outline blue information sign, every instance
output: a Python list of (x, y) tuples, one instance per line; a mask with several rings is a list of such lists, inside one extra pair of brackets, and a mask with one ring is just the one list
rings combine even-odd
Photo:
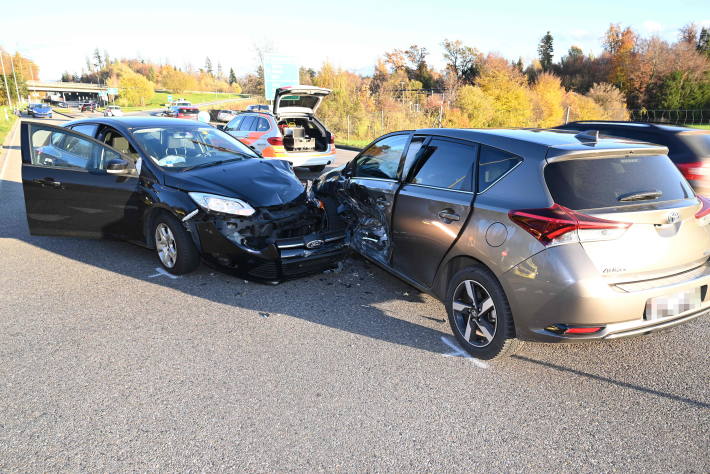
[(264, 70), (265, 98), (268, 100), (273, 100), (276, 88), (285, 86), (299, 85), (299, 66), (294, 59), (288, 56), (275, 54), (266, 54), (264, 58)]

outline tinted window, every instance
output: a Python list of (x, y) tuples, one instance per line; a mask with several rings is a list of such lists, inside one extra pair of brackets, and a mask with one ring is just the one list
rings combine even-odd
[(227, 131), (238, 130), (240, 124), (244, 118), (244, 116), (238, 116), (231, 120), (227, 125), (225, 129)]
[(418, 164), (418, 169), (411, 183), (462, 191), (473, 191), (473, 167), (476, 157), (476, 146), (433, 138), (421, 155), (420, 160), (424, 160), (422, 164)]
[(91, 124), (84, 124), (82, 125), (76, 125), (72, 127), (71, 126), (72, 130), (82, 133), (91, 137), (94, 137), (97, 129), (97, 125)]
[(36, 165), (80, 169), (98, 169), (102, 163), (112, 159), (121, 159), (120, 155), (113, 151), (91, 141), (66, 132), (43, 129), (34, 129), (31, 137), (32, 145), (32, 163)]
[(409, 135), (395, 135), (378, 141), (372, 145), (359, 156), (355, 165), (355, 176), (388, 179), (396, 179), (400, 160), (408, 139)]
[[(555, 202), (575, 210), (624, 206), (684, 199), (693, 196), (693, 192), (678, 170), (666, 156), (626, 157), (582, 160), (576, 159), (549, 164), (545, 169), (545, 177), (548, 188)], [(620, 201), (620, 199), (636, 193), (660, 191), (662, 195), (656, 199), (639, 201)]]
[(478, 193), (482, 192), (487, 189), (510, 170), (523, 160), (516, 155), (494, 148), (482, 145), (480, 153), (478, 176)]
[(269, 129), (269, 125), (268, 121), (264, 118), (259, 118), (258, 121), (256, 131), (268, 131)]
[(257, 118), (252, 116), (248, 116), (244, 118), (239, 127), (240, 132), (241, 131), (251, 131), (253, 125)]

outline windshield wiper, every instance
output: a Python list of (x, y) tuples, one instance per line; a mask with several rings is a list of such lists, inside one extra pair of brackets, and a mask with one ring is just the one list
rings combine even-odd
[(246, 153), (229, 149), (225, 147), (209, 144), (198, 140), (190, 139), (190, 141), (196, 144), (203, 145), (207, 147), (213, 148), (219, 151), (225, 152), (238, 155), (247, 158), (254, 158), (257, 156), (252, 156)]
[(230, 158), (232, 159), (216, 160), (218, 161), (207, 162), (187, 167), (181, 169), (182, 172), (187, 171), (193, 170), (198, 168), (202, 168), (209, 167), (235, 161), (241, 161), (243, 158)]
[(661, 197), (663, 193), (660, 191), (643, 191), (637, 192), (629, 193), (619, 196), (618, 201), (625, 202), (634, 201), (638, 201), (653, 200)]

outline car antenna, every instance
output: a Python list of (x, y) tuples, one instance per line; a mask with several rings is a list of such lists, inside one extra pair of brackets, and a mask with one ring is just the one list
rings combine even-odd
[(599, 130), (586, 130), (588, 131), (583, 131), (575, 135), (575, 137), (581, 141), (592, 141), (596, 143), (599, 141)]

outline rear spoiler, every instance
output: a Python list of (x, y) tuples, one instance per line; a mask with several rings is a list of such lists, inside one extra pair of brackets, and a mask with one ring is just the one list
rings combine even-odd
[(595, 143), (594, 146), (585, 149), (580, 149), (578, 144), (573, 147), (561, 146), (548, 147), (546, 158), (547, 162), (554, 162), (578, 159), (599, 159), (632, 155), (639, 156), (668, 155), (668, 147), (657, 145), (645, 145), (639, 144), (635, 147), (633, 142), (629, 142), (629, 146), (620, 146), (618, 142), (609, 144)]

